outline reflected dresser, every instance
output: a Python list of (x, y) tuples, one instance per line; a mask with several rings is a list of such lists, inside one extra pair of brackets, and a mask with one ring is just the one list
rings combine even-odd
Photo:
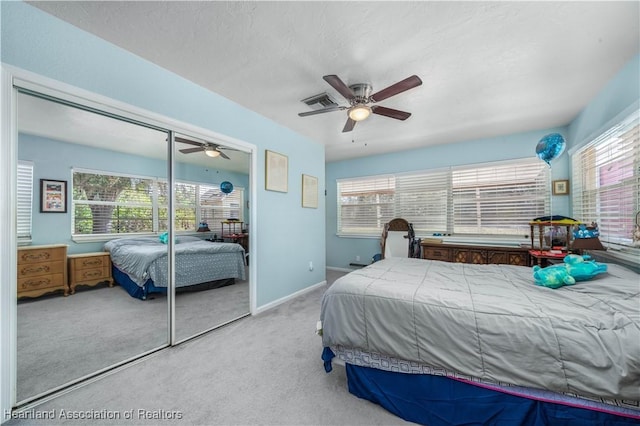
[(60, 244), (56, 245), (28, 246), (18, 248), (17, 271), (17, 297), (33, 297), (40, 296), (53, 291), (61, 290), (64, 292), (64, 296), (68, 296), (68, 288), (66, 267), (67, 249), (67, 245)]
[(71, 294), (74, 294), (77, 285), (82, 285), (93, 286), (105, 282), (109, 283), (109, 287), (113, 287), (113, 280), (111, 272), (111, 267), (110, 256), (108, 252), (94, 252), (92, 253), (74, 254), (68, 256), (69, 274), (69, 286)]

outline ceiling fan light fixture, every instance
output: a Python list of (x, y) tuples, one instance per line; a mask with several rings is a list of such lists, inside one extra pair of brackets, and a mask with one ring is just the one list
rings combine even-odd
[(214, 148), (205, 148), (204, 153), (208, 156), (214, 158), (220, 156), (220, 152), (218, 151)]
[(349, 118), (357, 122), (364, 120), (370, 116), (371, 112), (371, 108), (363, 104), (358, 104), (348, 109), (348, 114)]

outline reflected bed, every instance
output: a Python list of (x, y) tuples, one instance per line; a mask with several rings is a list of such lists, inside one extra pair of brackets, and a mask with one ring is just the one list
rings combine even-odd
[[(240, 244), (211, 242), (195, 237), (183, 236), (176, 238), (175, 251), (175, 273), (176, 287), (181, 289), (206, 287), (210, 288), (231, 284), (237, 279), (245, 280), (245, 252)], [(161, 243), (157, 237), (141, 237), (111, 240), (103, 248), (110, 253), (114, 280), (132, 296), (144, 300), (152, 293), (166, 293), (169, 281), (167, 264), (168, 248), (166, 244)]]

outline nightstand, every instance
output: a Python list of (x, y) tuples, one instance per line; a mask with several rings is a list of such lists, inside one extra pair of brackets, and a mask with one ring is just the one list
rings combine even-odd
[(68, 255), (69, 282), (69, 286), (71, 294), (75, 294), (75, 289), (77, 285), (84, 285), (93, 286), (108, 281), (109, 287), (113, 287), (114, 283), (112, 278), (110, 256), (108, 252), (94, 252), (88, 253)]

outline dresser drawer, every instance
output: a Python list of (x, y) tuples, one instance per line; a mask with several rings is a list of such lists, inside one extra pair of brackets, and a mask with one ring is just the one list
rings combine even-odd
[(41, 249), (27, 249), (18, 251), (18, 265), (29, 263), (60, 261), (65, 261), (66, 257), (66, 248), (43, 248)]
[(106, 267), (101, 268), (96, 268), (76, 270), (72, 272), (73, 276), (72, 277), (73, 281), (77, 283), (94, 280), (102, 278), (110, 278), (110, 270)]
[(433, 260), (450, 261), (450, 251), (446, 248), (425, 248), (423, 251), (423, 258), (426, 259)]
[(94, 269), (97, 268), (110, 267), (110, 257), (107, 255), (103, 256), (79, 257), (71, 259), (71, 265), (72, 270)]
[(53, 288), (57, 287), (62, 288), (66, 288), (65, 275), (62, 273), (55, 273), (49, 275), (37, 276), (18, 279), (18, 293), (34, 290)]
[(18, 265), (18, 277), (21, 278), (32, 277), (42, 275), (56, 274), (57, 273), (63, 274), (65, 271), (65, 262), (62, 260), (58, 261), (35, 263), (26, 263)]

